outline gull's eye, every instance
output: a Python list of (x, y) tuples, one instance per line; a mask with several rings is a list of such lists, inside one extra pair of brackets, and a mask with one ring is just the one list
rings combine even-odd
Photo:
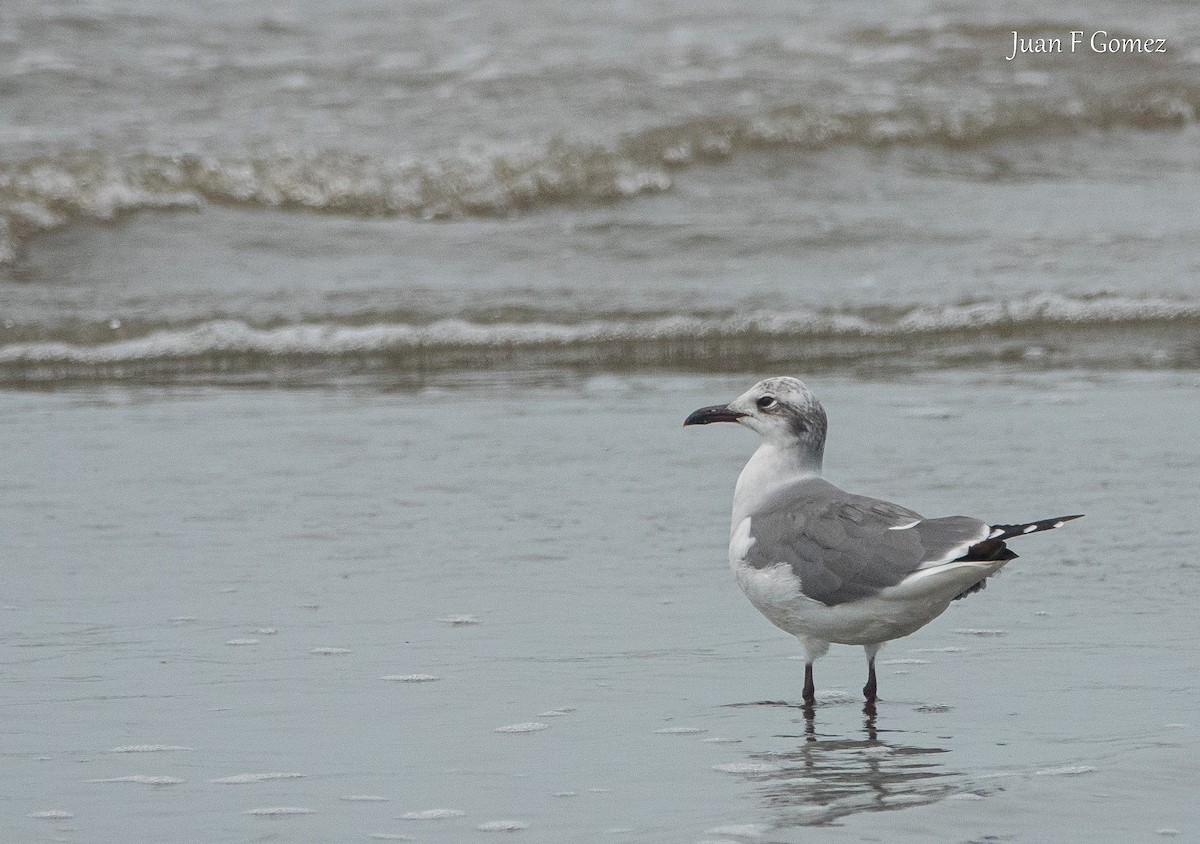
[(764, 395), (757, 399), (756, 403), (759, 408), (765, 410), (771, 409), (772, 407), (776, 406), (777, 402), (776, 398), (771, 395)]

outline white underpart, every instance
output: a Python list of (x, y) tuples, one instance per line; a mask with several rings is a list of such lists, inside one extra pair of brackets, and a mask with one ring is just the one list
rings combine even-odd
[(734, 569), (738, 582), (754, 606), (775, 625), (801, 639), (811, 661), (825, 652), (829, 642), (854, 645), (871, 645), (910, 634), (942, 613), (954, 597), (963, 589), (961, 572), (939, 572), (941, 578), (930, 578), (921, 584), (905, 582), (869, 597), (831, 607), (803, 595), (800, 590), (800, 582), (788, 564), (781, 564), (765, 569), (755, 569), (744, 564)]
[(778, 627), (800, 638), (811, 661), (824, 653), (829, 642), (852, 645), (871, 645), (908, 635), (939, 616), (956, 596), (979, 580), (999, 569), (1007, 561), (951, 562), (919, 570), (895, 586), (884, 589), (876, 595), (829, 607), (802, 594), (800, 580), (787, 562), (759, 570), (733, 558), (731, 553), (731, 562), (739, 585), (756, 608)]
[(1003, 529), (999, 528), (995, 528), (988, 534), (987, 538), (992, 539), (997, 537), (1004, 533)]
[(748, 516), (740, 522), (732, 532), (729, 549), (731, 564), (735, 561), (744, 561), (757, 540), (750, 534), (751, 528), (751, 520)]
[(756, 568), (745, 561), (754, 543), (751, 517), (746, 516), (734, 523), (729, 548), (729, 561), (739, 585), (755, 607), (775, 625), (801, 639), (809, 662), (823, 655), (831, 642), (869, 647), (910, 634), (941, 614), (955, 597), (982, 577), (992, 574), (1008, 561), (962, 561), (957, 559), (988, 534), (984, 526), (979, 535), (950, 550), (940, 559), (928, 561), (898, 584), (869, 597), (831, 606), (803, 595), (801, 581), (789, 563), (783, 562), (764, 568)]
[(812, 600), (801, 595), (801, 582), (788, 563), (779, 563), (771, 567), (759, 569), (744, 565), (738, 566), (735, 571), (739, 583), (755, 605), (775, 622), (772, 615), (777, 609), (785, 608), (798, 598), (808, 601)]
[(890, 530), (906, 530), (916, 526), (923, 520), (917, 519), (908, 524), (904, 525), (900, 525), (894, 526), (887, 528)]

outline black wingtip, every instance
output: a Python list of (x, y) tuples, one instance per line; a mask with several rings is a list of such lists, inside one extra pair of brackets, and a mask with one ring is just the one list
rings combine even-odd
[(1083, 517), (1083, 514), (1072, 515), (1015, 524), (992, 524), (992, 531), (986, 540), (998, 540), (1002, 542), (1014, 538), (1033, 533), (1055, 529), (1062, 526), (1065, 522)]

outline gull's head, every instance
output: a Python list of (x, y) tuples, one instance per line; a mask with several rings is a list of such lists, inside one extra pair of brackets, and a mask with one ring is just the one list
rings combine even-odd
[(708, 424), (714, 422), (737, 422), (759, 433), (767, 444), (800, 449), (814, 456), (819, 464), (824, 444), (827, 426), (826, 414), (820, 403), (804, 383), (795, 378), (783, 376), (764, 379), (730, 403), (701, 408), (689, 415), (683, 425)]

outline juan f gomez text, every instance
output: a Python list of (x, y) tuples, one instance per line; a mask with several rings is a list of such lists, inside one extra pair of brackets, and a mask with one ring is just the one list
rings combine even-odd
[(1006, 60), (1011, 61), (1021, 54), (1072, 53), (1079, 51), (1089, 51), (1095, 53), (1121, 54), (1138, 53), (1166, 53), (1166, 38), (1110, 37), (1106, 30), (1096, 30), (1089, 35), (1083, 31), (1070, 31), (1064, 42), (1064, 37), (1022, 37), (1018, 31), (1012, 31), (1012, 45)]

